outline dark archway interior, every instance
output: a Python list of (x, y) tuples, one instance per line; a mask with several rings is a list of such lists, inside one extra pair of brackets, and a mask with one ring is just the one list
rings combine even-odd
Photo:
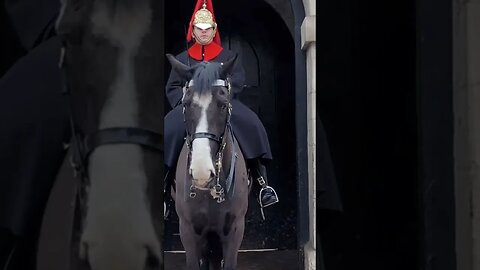
[(331, 270), (364, 269), (376, 270), (419, 269), (419, 231), (420, 227), (419, 214), (417, 163), (417, 134), (415, 78), (415, 1), (405, 1), (394, 3), (377, 0), (360, 1), (341, 0), (318, 2), (317, 27), (317, 117), (322, 120), (328, 137), (344, 209), (343, 213), (332, 218), (332, 213), (325, 210), (318, 210), (318, 236), (317, 241), (321, 241), (326, 269)]
[[(261, 249), (266, 248), (297, 249), (296, 226), (297, 197), (295, 176), (296, 172), (295, 145), (295, 97), (294, 64), (294, 46), (292, 37), (284, 22), (271, 6), (262, 1), (246, 0), (240, 5), (232, 5), (223, 1), (213, 1), (215, 16), (218, 23), (223, 47), (228, 48), (241, 54), (246, 74), (245, 88), (240, 98), (245, 104), (255, 111), (265, 126), (269, 137), (274, 159), (267, 168), (270, 181), (277, 191), (281, 201), (276, 205), (266, 209), (267, 220), (263, 221), (255, 198), (251, 195), (244, 240), (241, 249)], [(196, 1), (192, 0), (166, 2), (166, 52), (177, 54), (186, 49), (185, 36), (186, 30)], [(178, 232), (176, 220), (167, 223), (166, 250), (177, 250), (182, 248), (177, 234)], [(167, 79), (171, 67), (167, 64), (166, 69)]]
[(25, 53), (20, 44), (7, 15), (5, 9), (4, 5), (0, 5), (0, 34), (2, 37), (2, 48), (0, 56), (0, 77), (4, 75), (17, 59)]

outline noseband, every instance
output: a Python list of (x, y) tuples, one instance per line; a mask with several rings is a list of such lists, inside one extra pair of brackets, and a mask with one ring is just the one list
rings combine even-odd
[[(192, 144), (195, 139), (204, 138), (214, 141), (220, 146), (216, 154), (215, 171), (216, 169), (215, 184), (210, 179), (207, 188), (195, 186), (193, 178), (190, 188), (190, 198), (194, 198), (196, 195), (196, 189), (203, 190), (210, 190), (211, 195), (219, 204), (225, 200), (225, 192), (220, 183), (220, 175), (222, 168), (223, 154), (226, 144), (227, 132), (232, 132), (231, 130), (230, 117), (231, 119), (232, 106), (229, 98), (228, 107), (228, 112), (224, 130), (222, 134), (219, 135), (207, 132), (199, 132), (191, 134), (186, 129), (186, 144), (189, 151), (188, 154), (188, 159), (189, 161), (193, 151)], [(213, 87), (218, 86), (228, 88), (228, 95), (230, 98), (231, 90), (231, 84), (229, 80), (222, 80), (218, 79), (212, 85)], [(233, 178), (233, 173), (235, 161), (235, 151), (232, 151), (232, 164), (227, 182), (228, 184), (230, 178)], [(190, 87), (194, 85), (193, 79), (185, 83), (185, 94), (189, 89)], [(184, 104), (183, 106), (184, 122), (186, 122), (185, 115), (186, 108)]]

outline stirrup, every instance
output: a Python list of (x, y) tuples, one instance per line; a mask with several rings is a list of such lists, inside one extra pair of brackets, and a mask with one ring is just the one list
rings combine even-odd
[[(263, 220), (266, 220), (263, 208), (267, 207), (279, 202), (278, 196), (276, 192), (271, 186), (266, 185), (261, 188), (261, 189), (258, 196), (258, 199)], [(262, 193), (266, 190), (271, 190), (276, 199), (276, 200), (266, 205), (263, 205), (262, 198)]]

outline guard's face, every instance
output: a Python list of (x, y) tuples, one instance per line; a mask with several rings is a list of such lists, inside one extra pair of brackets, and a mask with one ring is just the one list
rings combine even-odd
[(193, 33), (196, 42), (202, 45), (206, 45), (210, 43), (213, 39), (215, 32), (213, 27), (208, 28), (206, 29), (202, 29), (198, 27), (194, 26)]

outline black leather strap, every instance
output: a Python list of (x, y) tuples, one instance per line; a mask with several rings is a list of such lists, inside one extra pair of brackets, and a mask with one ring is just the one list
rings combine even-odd
[(220, 144), (222, 140), (222, 137), (220, 137), (214, 134), (205, 132), (197, 132), (199, 133), (194, 133), (191, 137), (191, 141), (192, 143), (195, 139), (202, 138), (206, 138), (215, 141)]
[(161, 134), (148, 130), (139, 128), (121, 127), (114, 128), (108, 128), (99, 130), (92, 134), (90, 134), (85, 137), (84, 144), (85, 149), (84, 156), (85, 160), (93, 150), (97, 147), (101, 145), (110, 144), (119, 144), (123, 143), (128, 144), (136, 144), (151, 148), (158, 151), (163, 151), (164, 147), (163, 137)]
[(235, 137), (234, 137), (232, 129), (230, 125), (228, 125), (228, 130), (230, 133), (230, 140), (232, 144), (231, 147), (231, 161), (228, 176), (225, 181), (226, 182), (226, 186), (227, 198), (230, 199), (233, 197), (235, 188), (235, 172), (237, 157), (236, 149), (235, 144)]
[[(229, 86), (229, 82), (228, 80), (216, 79), (212, 84), (212, 86), (227, 87)], [(194, 81), (192, 80), (190, 80), (186, 82), (185, 87), (188, 88), (194, 86)]]

